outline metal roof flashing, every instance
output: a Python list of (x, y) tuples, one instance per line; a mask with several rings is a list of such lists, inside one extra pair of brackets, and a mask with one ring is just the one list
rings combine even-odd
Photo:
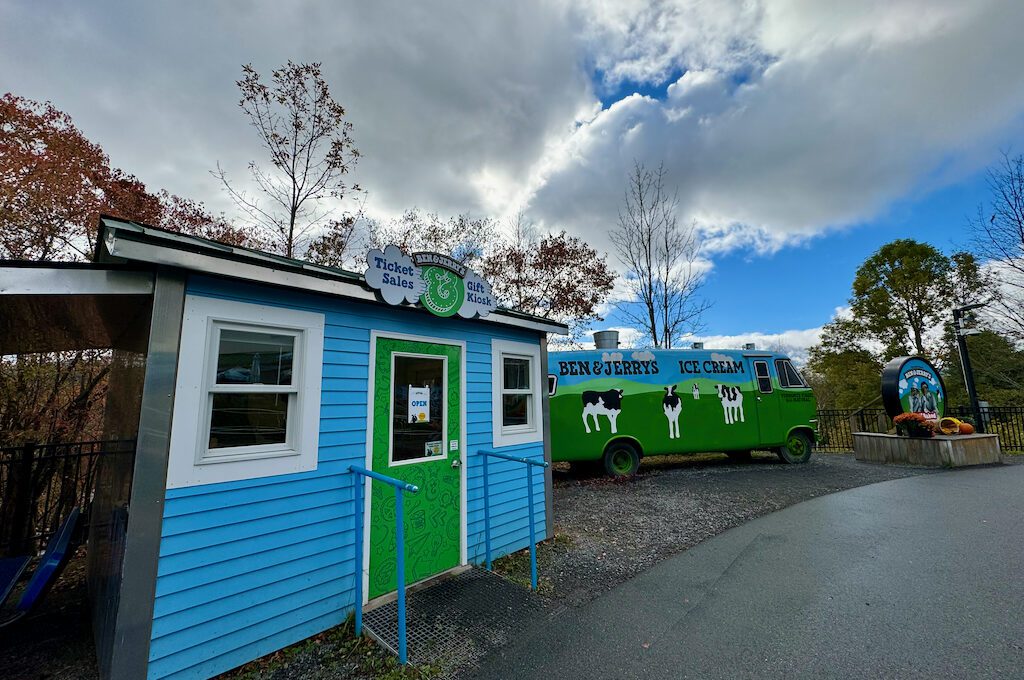
[[(314, 292), (383, 305), (374, 292), (366, 286), (362, 275), (337, 268), (323, 266), (247, 248), (232, 246), (202, 238), (172, 232), (101, 215), (95, 262), (100, 263), (142, 262), (173, 267), (217, 276)], [(568, 335), (568, 328), (565, 324), (511, 310), (499, 309), (487, 316), (476, 320), (540, 332)]]

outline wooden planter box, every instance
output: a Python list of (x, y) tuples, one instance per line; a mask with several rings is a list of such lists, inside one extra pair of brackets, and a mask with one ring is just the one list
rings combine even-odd
[(943, 467), (954, 467), (1002, 463), (998, 435), (989, 434), (957, 435), (953, 436), (937, 435), (931, 438), (915, 438), (886, 434), (855, 432), (853, 436), (855, 458), (861, 461)]

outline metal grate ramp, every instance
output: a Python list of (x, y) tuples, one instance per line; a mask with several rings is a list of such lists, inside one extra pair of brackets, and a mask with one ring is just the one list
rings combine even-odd
[[(548, 615), (547, 602), (527, 589), (481, 568), (474, 567), (419, 590), (409, 593), (407, 597), (407, 645), (409, 660), (414, 663), (436, 666), (443, 677), (450, 678), (474, 667), (488, 653), (506, 644), (517, 631), (521, 633), (531, 620), (540, 620)], [(396, 654), (398, 645), (397, 618), (397, 603), (393, 601), (365, 613), (363, 617), (364, 628), (373, 638)]]

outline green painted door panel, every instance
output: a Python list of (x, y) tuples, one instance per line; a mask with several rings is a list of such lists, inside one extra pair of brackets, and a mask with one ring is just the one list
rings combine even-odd
[[(418, 486), (419, 494), (405, 494), (404, 520), (406, 573), (404, 582), (411, 584), (460, 564), (461, 480), (460, 468), (451, 465), (461, 459), (461, 371), (462, 351), (459, 346), (377, 337), (375, 351), (373, 409), (372, 470)], [(368, 597), (373, 598), (394, 591), (397, 583), (396, 571), (395, 501), (393, 487), (373, 481), (370, 497), (369, 570)], [(429, 420), (408, 412), (410, 388), (429, 387)]]

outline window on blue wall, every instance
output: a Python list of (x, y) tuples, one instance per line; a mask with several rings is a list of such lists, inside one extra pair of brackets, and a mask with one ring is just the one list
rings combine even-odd
[(172, 488), (273, 476), (315, 470), (318, 463), (320, 400), (323, 369), (323, 313), (190, 294), (186, 296), (177, 368), (167, 484)]
[(515, 427), (528, 427), (532, 426), (533, 398), (530, 378), (532, 371), (531, 358), (526, 356), (503, 355), (502, 388), (502, 426), (506, 428)]
[(301, 344), (301, 331), (285, 331), (269, 332), (215, 322), (216, 366), (210, 387), (210, 421), (208, 445), (210, 450), (284, 444), (289, 440), (290, 416), (295, 410), (294, 402), (299, 386), (292, 369), (297, 343)]
[(541, 362), (540, 343), (534, 344), (494, 339), (492, 344), (493, 436), (493, 445), (497, 447), (539, 442), (543, 440), (541, 407), (545, 385), (541, 375)]

